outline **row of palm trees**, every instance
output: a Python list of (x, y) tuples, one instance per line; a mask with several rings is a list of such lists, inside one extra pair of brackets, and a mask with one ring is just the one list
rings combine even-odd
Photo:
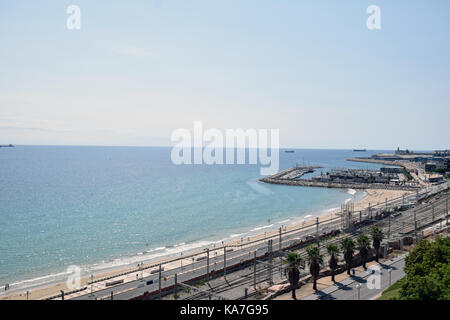
[[(328, 265), (331, 271), (332, 282), (335, 282), (335, 273), (338, 266), (338, 261), (339, 255), (342, 251), (346, 265), (347, 274), (350, 275), (355, 249), (359, 251), (363, 267), (366, 271), (366, 262), (369, 257), (371, 247), (370, 244), (370, 239), (368, 235), (362, 234), (356, 238), (356, 242), (350, 237), (346, 237), (340, 241), (340, 246), (334, 243), (328, 244), (326, 248), (329, 257)], [(306, 263), (295, 251), (287, 254), (287, 265), (286, 269), (288, 278), (292, 289), (292, 298), (296, 299), (295, 291), (297, 288), (300, 275), (300, 269), (304, 269)], [(321, 270), (324, 265), (324, 257), (320, 252), (319, 246), (311, 246), (306, 249), (307, 256), (306, 261), (308, 263), (310, 273), (313, 279), (313, 290), (317, 290), (317, 280)], [(379, 259), (379, 251), (384, 235), (382, 231), (377, 227), (373, 227), (370, 234), (372, 240), (372, 244), (375, 250), (375, 259), (377, 263)]]

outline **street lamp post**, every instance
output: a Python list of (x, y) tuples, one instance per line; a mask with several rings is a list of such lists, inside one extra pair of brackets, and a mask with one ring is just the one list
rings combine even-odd
[(356, 288), (358, 291), (358, 300), (360, 300), (360, 294), (361, 284), (358, 283), (356, 286)]
[(257, 261), (256, 263), (257, 253), (255, 249), (254, 253), (254, 257), (253, 270), (253, 284), (256, 291), (256, 273)]
[(416, 215), (416, 211), (414, 208), (414, 235), (416, 243), (417, 243), (417, 222)]
[(162, 294), (161, 296), (162, 291), (161, 293), (161, 288), (162, 272), (162, 266), (160, 263), (159, 268), (159, 272), (158, 287), (159, 285), (158, 296), (159, 300), (161, 300)]
[(388, 219), (388, 240), (390, 240), (391, 222), (391, 215), (389, 212)]
[(93, 294), (93, 274), (91, 274), (91, 297)]
[(226, 246), (224, 246), (223, 253), (224, 251), (224, 256), (223, 254), (224, 259), (223, 263), (224, 269), (224, 278), (226, 278), (226, 268), (227, 270), (226, 261)]
[(207, 257), (207, 281), (211, 280), (210, 279), (210, 252), (208, 247), (206, 250), (207, 255), (206, 259)]
[(448, 215), (449, 217), (448, 212), (448, 198), (447, 196), (446, 203), (446, 210), (445, 208), (446, 212), (445, 216), (446, 218), (446, 225), (447, 231), (449, 226), (448, 221)]

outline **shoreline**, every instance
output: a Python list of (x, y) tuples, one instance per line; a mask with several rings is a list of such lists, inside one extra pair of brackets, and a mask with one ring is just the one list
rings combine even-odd
[[(323, 221), (338, 217), (340, 211), (340, 207), (336, 207), (317, 212), (305, 213), (304, 217), (294, 217), (286, 218), (281, 221), (269, 221), (268, 225), (255, 227), (245, 232), (231, 235), (223, 239), (215, 241), (209, 241), (205, 240), (203, 245), (195, 246), (189, 249), (145, 259), (138, 259), (139, 256), (133, 256), (136, 260), (130, 264), (107, 268), (94, 272), (94, 280), (129, 272), (129, 274), (121, 276), (117, 276), (117, 279), (131, 280), (135, 279), (135, 275), (137, 260), (143, 261), (145, 267), (170, 261), (176, 258), (177, 256), (182, 257), (181, 253), (188, 254), (192, 254), (196, 252), (200, 252), (203, 248), (215, 246), (216, 244), (237, 245), (242, 243), (242, 239), (250, 239), (250, 241), (258, 241), (270, 236), (278, 234), (278, 228), (283, 227), (288, 231), (303, 226), (307, 227), (314, 224), (317, 217), (319, 221)], [(54, 281), (22, 288), (14, 289), (10, 294), (3, 292), (0, 296), (0, 300), (17, 300), (26, 299), (26, 293), (27, 289), (32, 291), (30, 299), (43, 299), (59, 293), (62, 290), (68, 291), (66, 283), (62, 280), (54, 280)], [(355, 212), (367, 207), (370, 202), (373, 205), (384, 202), (387, 197), (387, 199), (398, 198), (403, 194), (407, 194), (410, 192), (398, 190), (367, 189), (362, 190), (365, 194), (359, 199), (354, 198), (359, 192), (353, 189), (354, 193), (349, 193), (350, 198), (345, 202), (353, 202)], [(182, 260), (184, 265), (188, 265), (192, 263), (191, 258), (185, 258), (171, 263), (166, 263), (165, 270), (180, 266), (180, 260)], [(81, 288), (87, 287), (90, 276), (84, 275), (81, 279)], [(152, 269), (143, 270), (144, 276), (149, 276)], [(186, 244), (181, 244), (168, 248), (174, 248), (181, 247)], [(157, 251), (157, 248), (150, 251)], [(33, 281), (33, 279), (23, 281)], [(96, 282), (93, 287), (97, 287)], [(66, 273), (62, 272), (59, 275)]]

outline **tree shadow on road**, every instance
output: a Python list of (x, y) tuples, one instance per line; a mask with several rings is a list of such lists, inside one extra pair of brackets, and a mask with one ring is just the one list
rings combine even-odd
[(335, 282), (334, 285), (340, 290), (351, 290), (351, 288), (350, 288), (346, 285), (343, 284), (339, 282)]
[(320, 291), (316, 291), (315, 294), (318, 295), (318, 300), (335, 300), (337, 299), (329, 294), (325, 293), (324, 292), (319, 290)]
[(387, 265), (382, 263), (379, 263), (381, 267), (385, 269), (389, 269), (398, 270), (398, 268), (394, 266)]
[(352, 279), (357, 282), (362, 283), (366, 283), (367, 281), (367, 280), (358, 276), (351, 276)]

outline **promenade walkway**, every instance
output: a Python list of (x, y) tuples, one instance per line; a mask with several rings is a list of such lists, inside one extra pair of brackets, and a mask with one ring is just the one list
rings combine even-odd
[[(374, 275), (369, 267), (368, 271), (362, 271), (357, 274), (317, 292), (306, 297), (302, 300), (370, 300), (376, 298), (391, 285), (405, 276), (404, 269), (406, 253), (400, 256), (380, 264), (372, 265), (371, 267), (379, 267), (379, 271), (375, 270)], [(374, 286), (377, 282), (376, 277), (379, 277), (379, 286)]]

